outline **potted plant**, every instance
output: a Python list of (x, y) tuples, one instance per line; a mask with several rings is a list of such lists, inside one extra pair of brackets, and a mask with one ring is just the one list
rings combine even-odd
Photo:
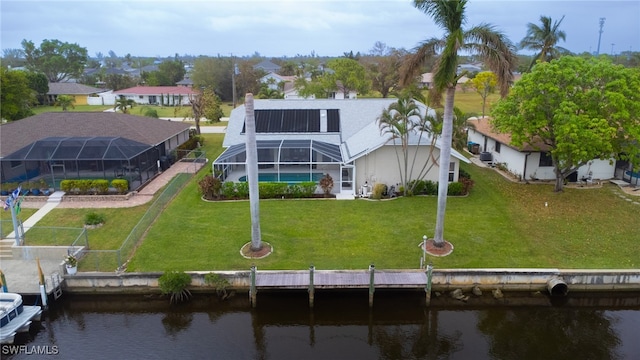
[(73, 275), (77, 273), (77, 258), (73, 255), (67, 255), (64, 260), (65, 265), (67, 272), (69, 275)]

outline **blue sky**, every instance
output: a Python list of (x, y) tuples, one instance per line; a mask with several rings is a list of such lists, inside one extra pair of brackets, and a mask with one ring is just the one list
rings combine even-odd
[[(349, 51), (368, 53), (377, 40), (391, 47), (412, 49), (422, 40), (443, 35), (429, 17), (413, 7), (410, 0), (283, 0), (254, 0), (250, 1), (210, 0), (181, 1), (173, 0), (100, 0), (64, 1), (0, 0), (1, 49), (20, 48), (22, 39), (32, 40), (38, 46), (43, 39), (54, 39), (77, 44), (87, 49), (90, 57), (101, 51), (105, 56), (112, 49), (119, 57), (129, 53), (134, 56), (171, 56), (175, 54), (238, 56), (251, 55), (257, 52), (263, 56), (274, 57), (302, 55), (337, 56)], [(599, 18), (606, 18), (602, 35), (600, 53), (640, 51), (640, 0), (602, 0), (526, 1), (522, 0), (500, 1), (470, 0), (467, 8), (468, 26), (490, 22), (517, 44), (525, 35), (527, 22), (539, 23), (541, 14), (557, 19), (566, 16), (560, 28), (567, 33), (567, 40), (559, 45), (575, 52), (596, 51), (598, 42)]]

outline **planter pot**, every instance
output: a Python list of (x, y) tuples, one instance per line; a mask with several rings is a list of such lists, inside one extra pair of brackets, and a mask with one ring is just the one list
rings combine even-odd
[(31, 193), (36, 196), (39, 195), (40, 195), (40, 189), (34, 189), (36, 188), (32, 189), (31, 188)]
[(68, 274), (71, 275), (75, 275), (77, 272), (77, 266), (72, 266), (66, 265), (66, 269)]

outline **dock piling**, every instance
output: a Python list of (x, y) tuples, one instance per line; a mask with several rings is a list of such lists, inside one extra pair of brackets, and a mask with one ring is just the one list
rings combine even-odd
[(372, 263), (369, 267), (370, 276), (369, 291), (369, 307), (373, 307), (373, 301), (375, 289), (375, 283), (374, 279), (375, 267)]
[(426, 306), (430, 305), (431, 296), (432, 276), (433, 267), (432, 264), (428, 264), (426, 269), (427, 275), (427, 279), (425, 288), (426, 296)]
[(309, 269), (309, 307), (312, 308), (314, 307), (314, 295), (315, 291), (314, 286), (314, 276), (315, 268), (312, 264)]
[(256, 306), (257, 294), (256, 281), (256, 267), (254, 264), (251, 268), (251, 282), (249, 296), (250, 294), (250, 300), (251, 306), (255, 308)]

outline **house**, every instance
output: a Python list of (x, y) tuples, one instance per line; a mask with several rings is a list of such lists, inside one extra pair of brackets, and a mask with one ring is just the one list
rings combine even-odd
[(190, 99), (200, 94), (196, 91), (186, 86), (136, 86), (136, 87), (114, 91), (113, 93), (116, 97), (123, 96), (128, 99), (132, 99), (138, 104), (176, 106), (184, 106), (190, 104)]
[(276, 73), (271, 72), (266, 75), (260, 78), (260, 83), (267, 84), (269, 89), (274, 90), (280, 90), (279, 84), (286, 84), (288, 83), (293, 84), (297, 77), (295, 76), (286, 76), (280, 75)]
[(266, 73), (277, 73), (280, 71), (281, 67), (278, 65), (268, 60), (265, 60), (253, 66), (254, 70), (261, 70), (265, 72)]
[[(377, 121), (382, 113), (396, 99), (366, 99), (348, 101), (320, 100), (254, 100), (258, 154), (259, 179), (266, 181), (316, 181), (327, 173), (334, 179), (333, 193), (345, 198), (353, 198), (363, 186), (381, 183), (391, 186), (400, 183), (396, 151), (400, 145), (393, 142), (390, 134), (381, 134)], [(226, 149), (213, 163), (214, 173), (226, 181), (244, 181), (246, 176), (245, 108), (243, 104), (232, 111), (223, 144)], [(429, 158), (431, 143), (429, 135), (416, 135), (411, 137), (409, 144), (411, 155), (420, 146), (416, 163), (422, 163)], [(453, 149), (449, 180), (457, 182), (460, 162), (469, 162), (465, 157)], [(427, 174), (425, 180), (438, 181), (438, 168), (434, 165)], [(436, 143), (433, 155), (436, 159), (439, 155), (439, 143)], [(432, 110), (420, 103), (421, 110), (425, 113)]]
[(169, 166), (172, 152), (180, 145), (189, 139), (189, 125), (179, 122), (172, 122), (125, 114), (109, 112), (54, 112), (44, 113), (16, 121), (0, 125), (0, 182), (17, 182), (44, 179), (53, 188), (59, 188), (60, 180), (81, 178), (108, 179), (119, 177), (129, 180), (130, 189), (136, 189), (155, 176), (161, 169)]
[(48, 83), (49, 89), (47, 93), (47, 100), (51, 103), (55, 103), (59, 95), (66, 95), (71, 96), (74, 100), (73, 105), (88, 105), (88, 97), (97, 97), (101, 93), (105, 92), (106, 90), (77, 83), (63, 82), (59, 82), (57, 83)]
[[(550, 148), (541, 142), (528, 144), (518, 147), (511, 145), (511, 135), (498, 133), (492, 129), (489, 117), (479, 118), (472, 117), (467, 121), (474, 126), (468, 128), (468, 141), (470, 145), (475, 144), (480, 154), (480, 159), (495, 164), (503, 164), (510, 172), (524, 181), (535, 180), (555, 180), (556, 178), (551, 158), (548, 152)], [(569, 176), (568, 180), (573, 182), (585, 180), (600, 180), (614, 178), (615, 165), (613, 159), (609, 160), (594, 159)]]

